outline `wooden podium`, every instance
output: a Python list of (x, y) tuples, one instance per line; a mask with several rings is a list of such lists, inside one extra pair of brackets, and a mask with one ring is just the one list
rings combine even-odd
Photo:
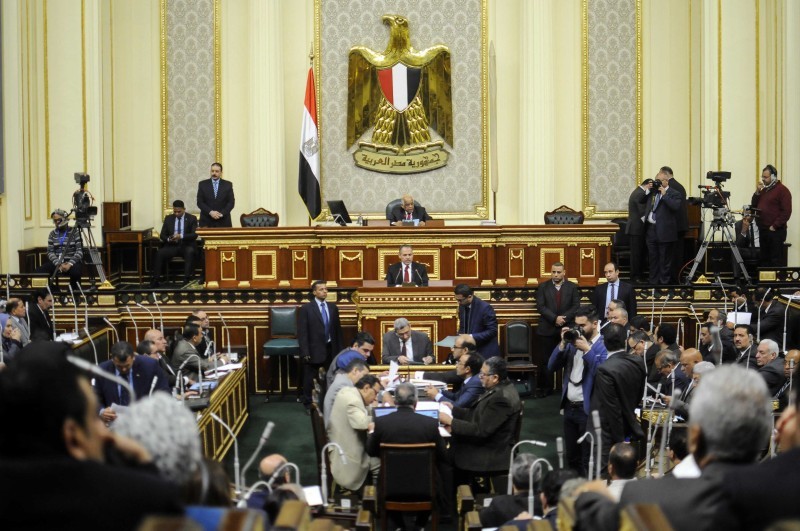
[[(456, 334), (458, 329), (457, 309), (458, 305), (454, 297), (451, 281), (432, 281), (429, 287), (387, 287), (385, 281), (367, 282), (353, 294), (360, 330), (371, 333), (376, 340), (374, 356), (380, 364), (383, 343), (383, 335), (394, 328), (394, 320), (403, 316), (410, 321), (412, 329), (426, 333), (434, 344), (443, 338)], [(434, 346), (434, 355), (437, 363), (444, 362), (450, 350)]]

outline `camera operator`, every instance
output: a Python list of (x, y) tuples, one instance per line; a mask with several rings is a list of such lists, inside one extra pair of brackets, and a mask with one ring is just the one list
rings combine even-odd
[(649, 283), (654, 284), (669, 284), (673, 274), (674, 250), (678, 238), (679, 224), (683, 202), (681, 193), (670, 187), (671, 172), (662, 168), (657, 175), (655, 183), (650, 185), (653, 193), (646, 195), (643, 202), (648, 203), (645, 221), (647, 225), (647, 232), (646, 239), (650, 264), (649, 273)]
[(79, 231), (70, 229), (67, 217), (68, 213), (60, 209), (56, 209), (51, 214), (51, 218), (56, 227), (48, 236), (47, 256), (48, 261), (42, 264), (35, 272), (40, 273), (46, 273), (54, 277), (59, 274), (68, 276), (72, 286), (76, 288), (81, 279), (82, 273), (83, 248)]
[(791, 192), (778, 179), (778, 173), (774, 165), (768, 164), (762, 171), (761, 182), (752, 197), (751, 205), (759, 209), (760, 213), (756, 221), (760, 233), (761, 263), (766, 266), (782, 267), (786, 266), (783, 249), (787, 234), (787, 224), (791, 215), (792, 203)]

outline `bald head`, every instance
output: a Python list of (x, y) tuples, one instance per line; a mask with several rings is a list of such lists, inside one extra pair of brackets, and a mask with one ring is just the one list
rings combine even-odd
[(144, 339), (152, 342), (156, 347), (156, 351), (162, 354), (166, 352), (167, 343), (165, 338), (163, 334), (160, 330), (154, 329), (149, 329), (145, 334)]
[(696, 348), (690, 348), (685, 350), (684, 350), (680, 357), (680, 361), (683, 371), (687, 376), (692, 377), (694, 366), (703, 360), (702, 354)]
[(785, 356), (784, 365), (784, 376), (788, 379), (792, 371), (796, 370), (800, 361), (800, 350), (792, 349), (787, 352)]
[[(259, 472), (264, 479), (269, 479), (276, 470), (288, 462), (286, 458), (279, 454), (272, 454), (265, 457), (260, 461), (259, 468)], [(289, 470), (287, 466), (282, 475), (281, 475), (276, 479), (275, 483), (279, 485), (289, 481)]]

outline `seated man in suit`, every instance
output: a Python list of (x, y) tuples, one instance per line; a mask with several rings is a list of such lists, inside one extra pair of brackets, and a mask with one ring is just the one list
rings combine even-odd
[[(168, 380), (156, 361), (146, 356), (136, 356), (133, 347), (129, 342), (121, 341), (114, 344), (111, 349), (111, 359), (100, 364), (100, 368), (107, 372), (130, 382), (138, 398), (147, 396), (154, 384), (154, 389), (169, 392)], [(117, 383), (107, 379), (96, 377), (94, 387), (98, 397), (98, 414), (107, 424), (117, 419), (117, 414), (111, 406), (115, 404), (122, 406), (129, 406), (132, 399), (126, 389)]]
[(374, 362), (372, 355), (374, 348), (375, 341), (373, 336), (366, 331), (357, 333), (351, 346), (342, 350), (333, 358), (326, 374), (326, 386), (330, 386), (333, 382), (337, 374), (340, 374), (349, 361), (340, 363), (340, 359), (344, 356), (350, 357), (348, 353), (356, 353), (367, 363)]
[[(490, 504), (479, 511), (480, 525), (485, 528), (494, 528), (502, 526), (504, 523), (514, 519), (521, 513), (528, 510), (528, 501), (530, 470), (536, 460), (536, 455), (529, 453), (519, 453), (514, 458), (511, 469), (512, 489), (512, 494), (497, 495), (491, 498)], [(534, 500), (534, 510), (535, 516), (542, 516), (541, 499), (537, 496)], [(534, 484), (540, 483), (541, 479), (541, 467), (533, 476)]]
[(20, 341), (24, 347), (31, 341), (29, 324), (26, 318), (26, 309), (24, 301), (18, 298), (11, 298), (7, 301), (6, 308), (6, 313), (10, 316), (8, 321), (15, 329), (20, 331)]
[(468, 334), (476, 344), (479, 352), (487, 359), (500, 354), (498, 340), (498, 328), (496, 314), (492, 306), (474, 295), (472, 289), (466, 284), (458, 284), (454, 289), (455, 298), (458, 304), (459, 325), (458, 334)]
[(176, 374), (165, 355), (166, 343), (162, 331), (155, 329), (151, 329), (146, 332), (143, 340), (137, 345), (136, 350), (137, 354), (148, 357), (156, 361), (167, 379), (169, 388), (172, 389), (176, 384)]
[(173, 203), (173, 214), (166, 215), (160, 234), (162, 245), (155, 258), (153, 275), (151, 283), (151, 287), (157, 287), (164, 267), (174, 256), (181, 256), (184, 261), (184, 268), (183, 283), (191, 282), (194, 268), (194, 258), (196, 251), (196, 246), (198, 221), (196, 217), (186, 212), (184, 202), (176, 199)]
[(391, 265), (388, 270), (386, 277), (387, 287), (411, 283), (421, 286), (428, 286), (429, 280), (426, 266), (421, 263), (413, 261), (413, 249), (411, 245), (405, 244), (400, 247), (399, 252), (400, 262)]
[(757, 347), (756, 356), (756, 362), (759, 368), (758, 372), (763, 378), (768, 387), (769, 395), (773, 396), (778, 392), (785, 382), (784, 371), (784, 361), (778, 357), (779, 347), (777, 343), (769, 339), (761, 341)]
[[(213, 368), (215, 364), (216, 354), (210, 356), (206, 359), (201, 358), (197, 350), (197, 345), (199, 345), (203, 338), (203, 334), (202, 327), (195, 323), (185, 324), (183, 329), (181, 338), (175, 347), (172, 355), (171, 364), (176, 373), (181, 372), (183, 376), (188, 376), (189, 380), (198, 381), (198, 373), (201, 371), (206, 371)], [(226, 356), (222, 355), (219, 358), (219, 363), (223, 364), (230, 363)]]
[(434, 362), (432, 344), (427, 335), (421, 332), (412, 330), (409, 321), (405, 318), (397, 318), (394, 324), (394, 329), (384, 334), (382, 349), (382, 363), (387, 364), (395, 360), (399, 365), (417, 364), (430, 364)]
[(418, 220), (419, 226), (424, 226), (426, 221), (433, 219), (427, 213), (425, 208), (420, 205), (415, 207), (414, 199), (411, 195), (407, 194), (402, 197), (402, 204), (394, 207), (391, 211), (388, 218), (392, 225), (402, 225), (403, 221), (409, 221)]
[(478, 375), (483, 364), (484, 360), (482, 356), (476, 352), (461, 356), (456, 364), (456, 373), (463, 381), (461, 388), (456, 392), (446, 390), (438, 391), (433, 385), (426, 387), (426, 393), (428, 397), (438, 402), (444, 401), (449, 402), (458, 407), (467, 408), (471, 407), (478, 399), (484, 390)]

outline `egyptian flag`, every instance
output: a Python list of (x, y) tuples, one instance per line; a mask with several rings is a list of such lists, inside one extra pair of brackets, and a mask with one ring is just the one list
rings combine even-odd
[(320, 215), (321, 211), (321, 201), (319, 175), (320, 174), (319, 147), (316, 108), (315, 86), (313, 68), (309, 68), (305, 96), (300, 145), (299, 170), (299, 193), (305, 204), (312, 219)]

